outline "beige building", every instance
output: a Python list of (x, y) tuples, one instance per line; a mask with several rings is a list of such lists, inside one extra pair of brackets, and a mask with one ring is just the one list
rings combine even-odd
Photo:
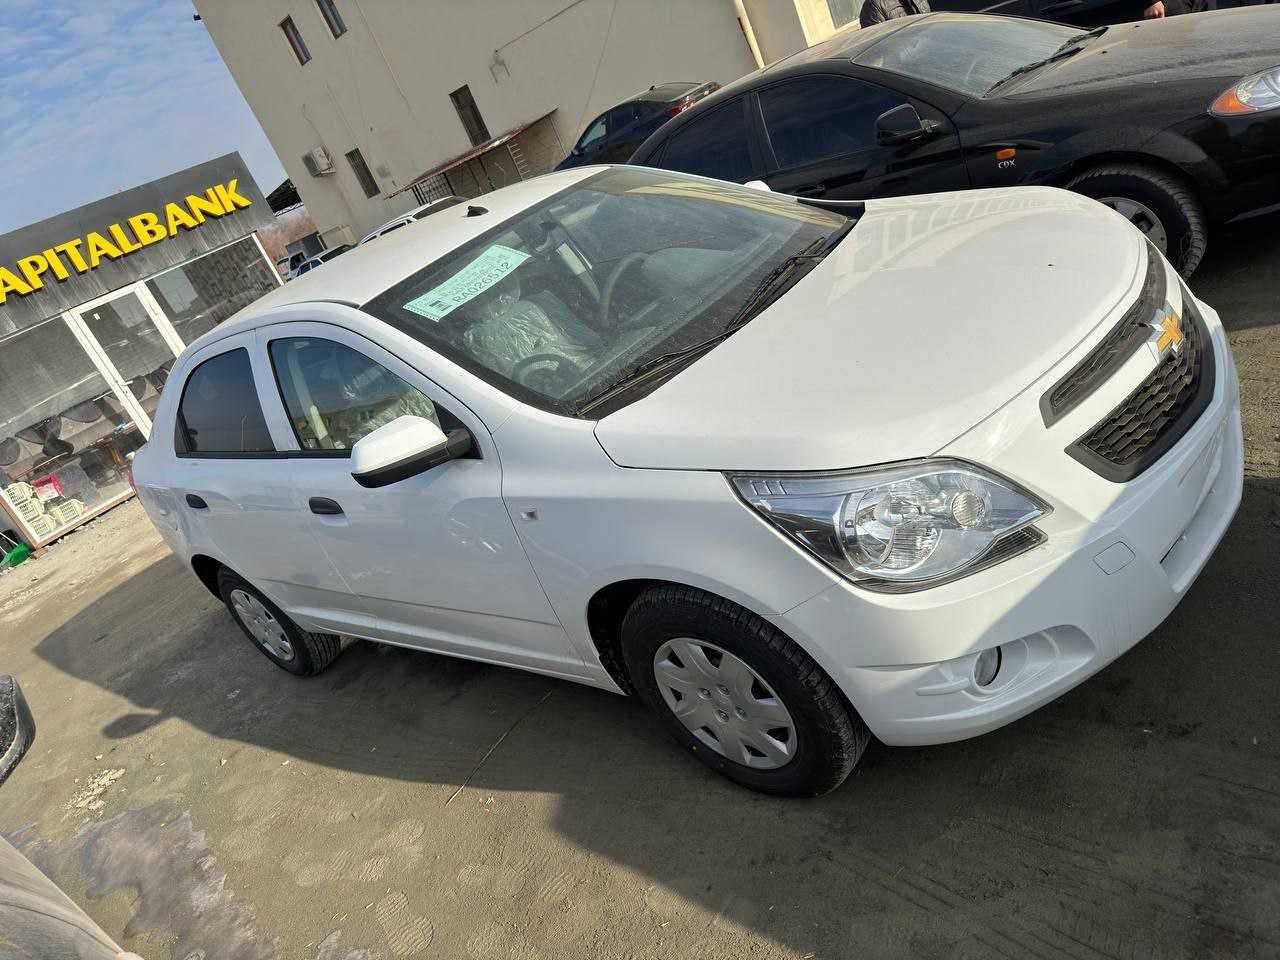
[(449, 193), (472, 196), (549, 169), (569, 151), (586, 123), (608, 107), (657, 83), (681, 80), (727, 82), (821, 40), (855, 19), (857, 0), (193, 0), (202, 19), (328, 244), (357, 241), (366, 231), (428, 199)]

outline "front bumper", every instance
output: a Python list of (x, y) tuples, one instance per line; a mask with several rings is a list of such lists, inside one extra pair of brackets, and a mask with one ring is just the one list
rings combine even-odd
[[(1200, 307), (1215, 343), (1216, 382), (1214, 399), (1201, 417), (1162, 459), (1128, 484), (1113, 484), (1066, 460), (1062, 443), (1111, 400), (1101, 397), (1053, 428), (1012, 429), (1010, 423), (1033, 423), (1034, 390), (1013, 403), (995, 423), (985, 424), (940, 453), (986, 462), (1055, 505), (1054, 513), (1039, 523), (1049, 540), (1027, 553), (961, 580), (913, 594), (872, 594), (842, 582), (772, 619), (779, 627), (816, 654), (877, 737), (889, 744), (930, 744), (961, 739), (990, 731), (1038, 708), (1105, 666), (1158, 626), (1181, 600), (1224, 534), (1241, 500), (1243, 456), (1237, 379), (1229, 344), (1215, 312)], [(980, 689), (973, 680), (973, 666), (979, 652), (1000, 645), (1002, 665), (993, 683)]]

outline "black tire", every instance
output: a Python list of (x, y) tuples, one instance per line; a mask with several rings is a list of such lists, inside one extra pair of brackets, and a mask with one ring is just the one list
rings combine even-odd
[[(622, 654), (637, 695), (660, 719), (670, 734), (706, 765), (743, 786), (764, 793), (783, 796), (819, 796), (842, 784), (869, 743), (869, 731), (822, 668), (790, 639), (762, 618), (724, 599), (693, 588), (669, 585), (649, 588), (638, 596), (625, 616), (621, 631)], [(738, 657), (767, 684), (789, 712), (795, 726), (794, 757), (774, 769), (758, 769), (736, 761), (703, 743), (669, 708), (655, 677), (654, 658), (664, 643), (675, 638), (690, 638), (711, 644)]]
[[(299, 676), (313, 676), (323, 671), (336, 659), (341, 649), (340, 637), (336, 634), (310, 633), (302, 630), (262, 592), (229, 569), (224, 567), (219, 570), (217, 581), (219, 593), (233, 618), (257, 650), (282, 669)], [(283, 629), (291, 648), (291, 656), (285, 657), (279, 655), (260, 642), (237, 611), (232, 599), (232, 593), (237, 590), (243, 591), (255, 598), (266, 608)]]
[(1116, 197), (1136, 201), (1150, 210), (1159, 219), (1167, 237), (1166, 257), (1184, 277), (1189, 277), (1202, 261), (1207, 245), (1207, 225), (1203, 208), (1188, 185), (1174, 176), (1153, 168), (1135, 164), (1122, 163), (1096, 167), (1076, 177), (1067, 184), (1067, 188), (1098, 200)]

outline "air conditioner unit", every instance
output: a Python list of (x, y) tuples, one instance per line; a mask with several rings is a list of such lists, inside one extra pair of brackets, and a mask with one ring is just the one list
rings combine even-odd
[(308, 173), (314, 177), (318, 177), (334, 173), (334, 164), (325, 148), (321, 146), (310, 151), (303, 155), (303, 161)]

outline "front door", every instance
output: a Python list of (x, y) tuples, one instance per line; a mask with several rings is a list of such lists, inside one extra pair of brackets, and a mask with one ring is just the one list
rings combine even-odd
[[(392, 642), (560, 674), (582, 674), (583, 666), (541, 587), (519, 541), (501, 495), (501, 467), (491, 438), (477, 417), (417, 371), (364, 338), (336, 325), (306, 322), (275, 325), (258, 330), (257, 352), (270, 363), (280, 391), (267, 402), (268, 413), (297, 455), (290, 461), (293, 486), (311, 511), (312, 530), (332, 562), (377, 621), (378, 637)], [(463, 426), (475, 437), (475, 456), (450, 462), (388, 486), (367, 490), (351, 478), (350, 450), (361, 437), (405, 414), (434, 420), (446, 431)]]
[[(949, 118), (936, 108), (883, 86), (846, 76), (818, 75), (783, 81), (758, 91), (758, 105), (776, 164), (765, 179), (773, 191), (838, 200), (853, 200), (964, 189), (970, 186), (957, 134)], [(932, 132), (918, 140), (894, 145), (882, 145), (877, 142), (876, 121), (881, 114), (905, 103), (914, 105), (922, 117), (936, 124)]]

